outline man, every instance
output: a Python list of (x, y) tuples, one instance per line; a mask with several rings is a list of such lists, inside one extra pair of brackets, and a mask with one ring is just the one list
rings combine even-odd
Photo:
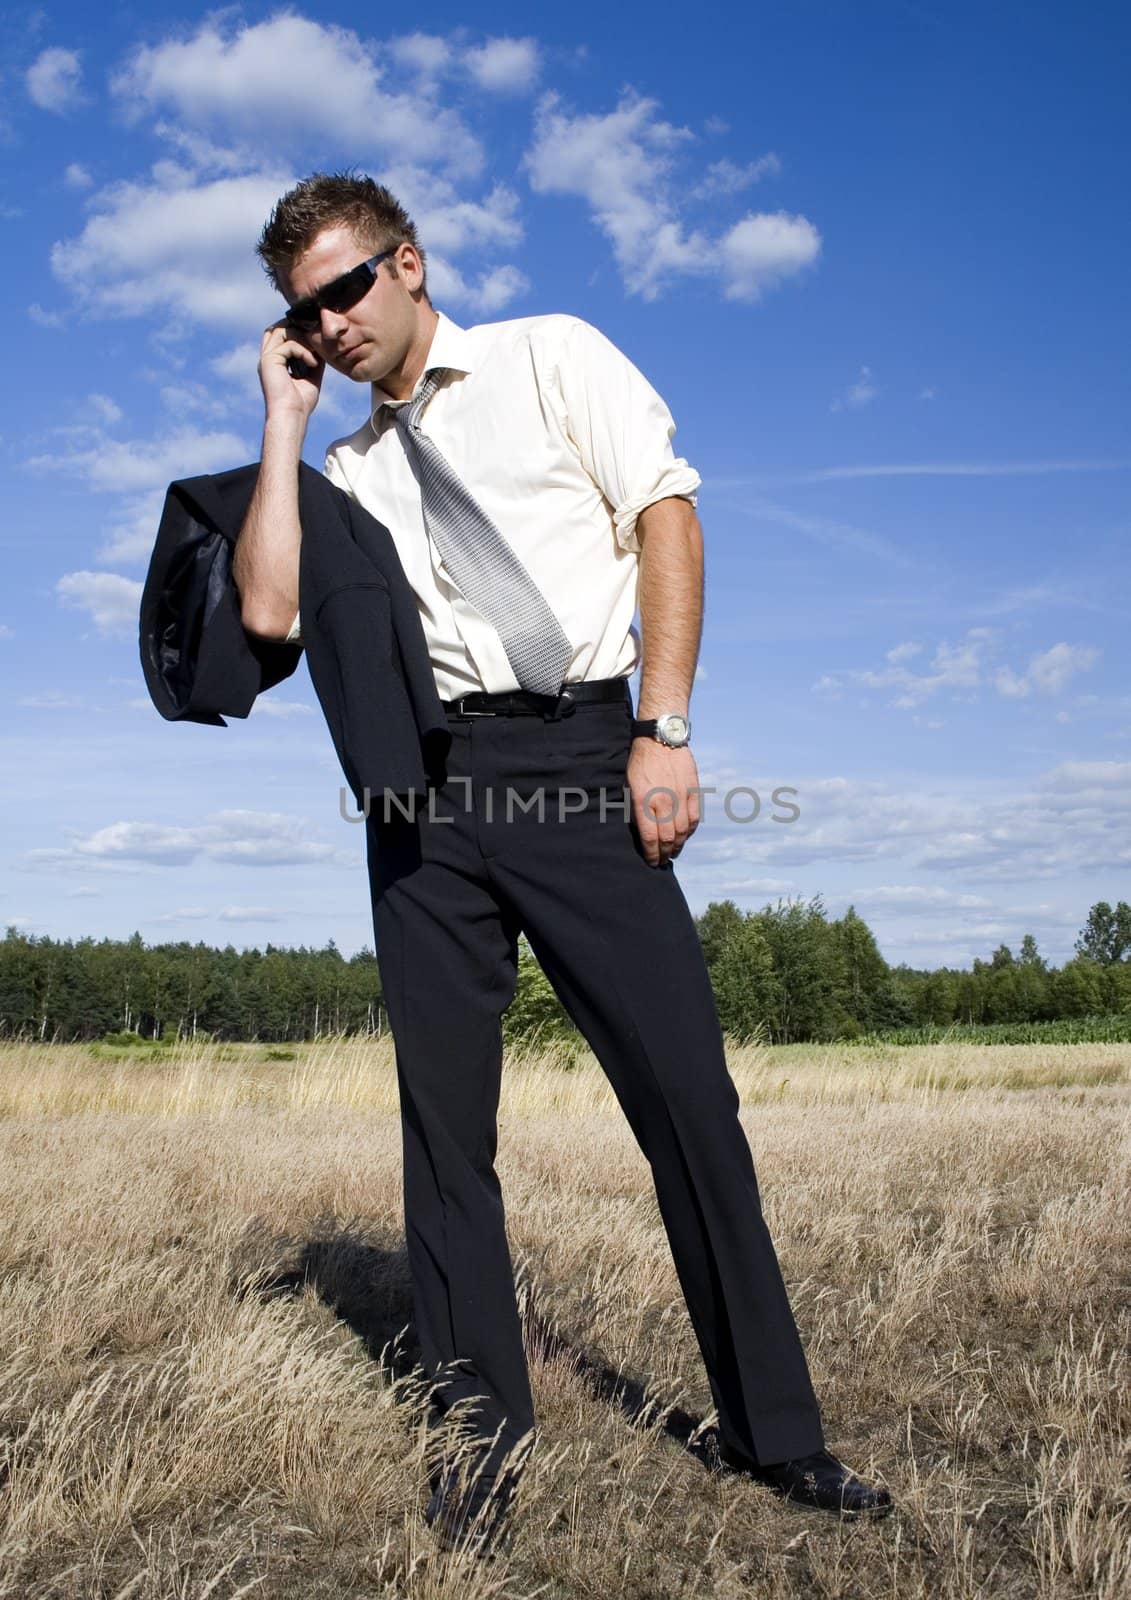
[[(722, 1459), (795, 1499), (848, 1515), (887, 1510), (887, 1492), (864, 1484), (826, 1450), (805, 1359), (768, 1232), (695, 926), (670, 866), (700, 820), (687, 716), (702, 619), (702, 543), (694, 502), (699, 476), (670, 449), (674, 425), (663, 401), (605, 336), (575, 317), (541, 316), (462, 329), (434, 309), (427, 291), (425, 255), (409, 216), (389, 192), (361, 176), (314, 174), (281, 198), (263, 232), (258, 253), (291, 309), (263, 335), (259, 370), (266, 406), (261, 471), (232, 565), (245, 629), (264, 638), (299, 640), (297, 465), (326, 364), (371, 389), (371, 415), (355, 433), (330, 447), (324, 473), (389, 528), (417, 604), (453, 742), (423, 809), (410, 815), (377, 799), (366, 823), (377, 950), (396, 1051), (403, 1133), (405, 1223), (422, 1360), (437, 1404), (474, 1421), (476, 1475), (439, 1475), (426, 1515), (447, 1543), (497, 1526), (535, 1430), (495, 1159), (502, 1015), (514, 991), (517, 935), (524, 931), (562, 1001), (598, 1055), (652, 1169), (661, 1213), (717, 1405)], [(637, 721), (625, 686), (642, 653)]]

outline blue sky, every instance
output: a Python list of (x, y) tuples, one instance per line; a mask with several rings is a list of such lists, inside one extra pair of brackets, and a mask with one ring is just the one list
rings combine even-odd
[[(262, 944), (372, 944), (361, 830), (339, 817), (340, 773), (304, 667), (226, 729), (164, 723), (146, 697), (137, 656), (137, 604), (166, 483), (255, 458), (262, 418), (255, 368), (260, 330), (278, 311), (252, 251), (272, 200), (305, 171), (356, 165), (391, 184), (411, 207), (429, 251), (434, 301), (460, 324), (560, 310), (592, 320), (633, 358), (673, 408), (677, 450), (699, 468), (707, 560), (707, 620), (691, 714), (702, 782), (720, 787), (677, 871), (693, 910), (728, 895), (745, 906), (820, 893), (833, 914), (855, 903), (892, 961), (963, 964), (1031, 931), (1050, 960), (1065, 960), (1092, 901), (1131, 897), (1131, 707), (1128, 576), (1127, 12), (1117, 6), (920, 4), (913, 0), (683, 7), (629, 4), (535, 12), (509, 5), (381, 10), (382, 32), (359, 31), (344, 9), (57, 7), (6, 16), (0, 195), (9, 301), (3, 405), (5, 588), (0, 604), (0, 737), (6, 774), (0, 920), (39, 933)], [(364, 390), (329, 382), (307, 442), (310, 462), (366, 414)], [(720, 794), (736, 784), (759, 790), (764, 813), (746, 825), (726, 820)], [(797, 789), (798, 821), (770, 821), (775, 786)]]

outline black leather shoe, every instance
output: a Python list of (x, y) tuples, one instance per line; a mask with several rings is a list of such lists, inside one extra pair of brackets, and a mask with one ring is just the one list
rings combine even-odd
[(797, 1459), (765, 1465), (748, 1462), (720, 1443), (719, 1455), (727, 1467), (745, 1472), (790, 1502), (828, 1510), (846, 1518), (886, 1515), (892, 1508), (890, 1493), (882, 1487), (867, 1484), (853, 1473), (829, 1451), (821, 1450)]
[(441, 1549), (484, 1555), (494, 1551), (500, 1542), (506, 1518), (522, 1469), (507, 1462), (499, 1471), (491, 1470), (493, 1464), (490, 1448), (484, 1447), (437, 1471), (424, 1515)]

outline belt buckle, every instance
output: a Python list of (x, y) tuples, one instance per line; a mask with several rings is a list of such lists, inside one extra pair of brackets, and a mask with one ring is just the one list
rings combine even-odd
[(489, 709), (478, 709), (466, 707), (464, 702), (469, 696), (461, 696), (454, 702), (453, 709), (455, 715), (462, 717), (494, 717), (500, 714)]

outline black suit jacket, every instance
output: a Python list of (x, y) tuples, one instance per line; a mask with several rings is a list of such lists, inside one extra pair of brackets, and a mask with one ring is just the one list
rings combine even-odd
[(451, 737), (436, 687), (416, 603), (388, 530), (354, 500), (305, 463), (299, 465), (301, 644), (258, 638), (244, 629), (230, 559), (256, 483), (258, 462), (223, 473), (180, 480), (170, 484), (140, 603), (140, 655), (149, 695), (164, 718), (226, 726), (224, 716), (246, 718), (257, 695), (293, 674), (305, 647), (311, 678), (337, 753), (359, 808), (365, 806), (365, 794), (425, 792), (427, 766), (447, 751)]

